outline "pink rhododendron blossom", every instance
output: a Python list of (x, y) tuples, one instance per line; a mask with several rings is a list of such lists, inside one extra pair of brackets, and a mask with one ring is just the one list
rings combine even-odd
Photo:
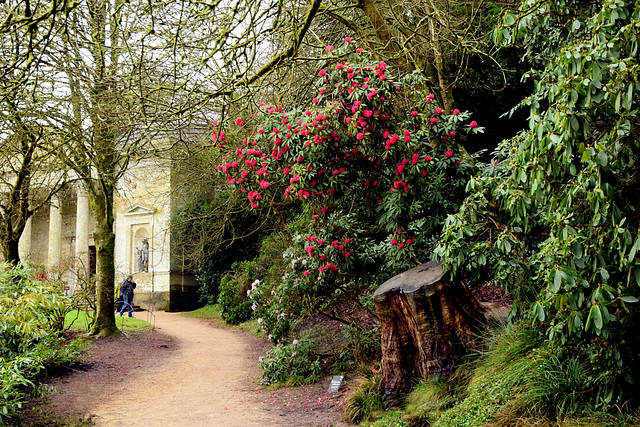
[(346, 43), (350, 43), (352, 41), (351, 37), (345, 37), (344, 40)]
[(334, 47), (332, 45), (328, 45), (325, 50), (327, 51), (325, 52), (330, 52), (334, 50)]
[(236, 118), (235, 121), (236, 125), (240, 126), (244, 126), (244, 123), (242, 118), (240, 117)]
[(318, 72), (318, 74), (321, 78), (322, 77), (326, 75), (326, 70), (322, 69)]
[(472, 121), (469, 125), (470, 128), (474, 128), (478, 127), (478, 123), (476, 121)]
[(445, 157), (449, 158), (453, 156), (453, 152), (451, 150), (447, 150), (445, 153)]

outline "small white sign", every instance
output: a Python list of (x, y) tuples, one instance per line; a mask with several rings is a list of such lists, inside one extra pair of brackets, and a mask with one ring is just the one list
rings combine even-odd
[(328, 389), (328, 392), (338, 392), (339, 389), (342, 383), (344, 376), (333, 376), (332, 380)]

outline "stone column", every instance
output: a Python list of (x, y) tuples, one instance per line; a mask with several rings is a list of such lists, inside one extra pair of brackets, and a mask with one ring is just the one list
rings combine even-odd
[(19, 256), (21, 261), (27, 260), (30, 256), (31, 252), (32, 228), (32, 218), (30, 217), (26, 222), (22, 233), (20, 237), (19, 244)]
[(54, 195), (51, 199), (50, 206), (49, 238), (48, 239), (48, 267), (50, 271), (57, 272), (60, 266), (62, 234), (62, 220), (60, 200), (58, 196)]
[(76, 187), (77, 199), (76, 224), (75, 237), (76, 235), (75, 256), (76, 254), (75, 263), (76, 274), (80, 277), (87, 277), (89, 269), (89, 254), (88, 250), (89, 244), (89, 199), (85, 189), (81, 184)]

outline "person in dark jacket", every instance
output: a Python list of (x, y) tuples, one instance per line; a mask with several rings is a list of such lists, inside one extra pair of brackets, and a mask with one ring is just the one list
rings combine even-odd
[(129, 275), (125, 281), (121, 283), (120, 290), (120, 295), (123, 299), (122, 307), (120, 310), (120, 316), (122, 317), (125, 309), (127, 309), (129, 317), (133, 317), (132, 315), (133, 309), (132, 302), (133, 304), (134, 289), (136, 288), (136, 284), (133, 280), (133, 276)]

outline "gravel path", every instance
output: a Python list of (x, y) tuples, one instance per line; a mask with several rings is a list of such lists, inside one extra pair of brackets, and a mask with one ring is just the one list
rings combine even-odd
[[(341, 395), (326, 394), (328, 382), (300, 388), (265, 389), (257, 384), (260, 375), (257, 359), (264, 352), (265, 342), (240, 332), (216, 326), (206, 321), (182, 316), (178, 313), (156, 312), (156, 331), (127, 339), (98, 340), (93, 344), (94, 352), (89, 358), (89, 368), (51, 379), (50, 383), (64, 392), (51, 394), (49, 407), (62, 418), (79, 417), (91, 420), (91, 426), (215, 426), (249, 427), (253, 426), (308, 427), (345, 425), (339, 422)], [(135, 313), (136, 317), (146, 319), (145, 313)]]

